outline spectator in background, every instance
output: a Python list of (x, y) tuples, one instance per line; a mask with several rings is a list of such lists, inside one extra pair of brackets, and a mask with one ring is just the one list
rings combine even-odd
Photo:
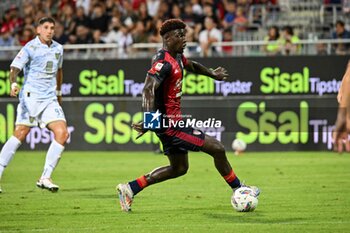
[(226, 13), (222, 22), (224, 29), (231, 27), (234, 25), (234, 21), (236, 16), (236, 6), (235, 2), (231, 1), (228, 1), (226, 5)]
[(20, 16), (19, 14), (18, 7), (14, 6), (11, 6), (10, 11), (10, 15), (11, 19), (9, 23), (9, 27), (10, 27), (12, 33), (16, 33), (18, 32), (21, 27), (22, 29), (23, 24), (23, 20)]
[(11, 34), (10, 30), (7, 25), (3, 25), (0, 30), (0, 47), (5, 47), (14, 46), (15, 44), (15, 40), (13, 36)]
[(101, 39), (102, 34), (100, 30), (97, 29), (93, 31), (92, 35), (93, 39), (92, 43), (98, 44), (105, 43), (102, 39), (102, 37)]
[(42, 1), (43, 10), (44, 10), (46, 15), (49, 15), (57, 17), (59, 12), (59, 1), (53, 0), (44, 0), (46, 1)]
[(135, 11), (136, 11), (140, 8), (141, 4), (146, 4), (146, 0), (132, 0), (132, 6)]
[[(223, 42), (232, 42), (233, 40), (233, 34), (231, 29), (230, 28), (226, 28), (223, 32)], [(223, 54), (224, 54), (228, 56), (232, 56), (233, 54), (233, 46), (231, 45), (225, 45), (227, 46), (222, 46), (222, 50)]]
[(132, 34), (133, 42), (136, 43), (147, 43), (148, 39), (148, 36), (146, 32), (144, 22), (140, 21), (136, 22), (136, 25), (133, 31), (132, 30)]
[(215, 13), (215, 11), (213, 7), (213, 4), (212, 4), (205, 2), (203, 8), (202, 22), (204, 26), (204, 23), (206, 17), (211, 17), (214, 21), (215, 22), (219, 22), (217, 17)]
[[(336, 23), (335, 30), (332, 34), (332, 39), (350, 39), (350, 32), (345, 29), (345, 25), (343, 21), (339, 20)], [(339, 55), (343, 55), (348, 53), (349, 51), (350, 45), (348, 42), (347, 44), (343, 43), (338, 43), (333, 45), (333, 52), (334, 52)]]
[(315, 45), (317, 46), (316, 47), (317, 55), (328, 55), (327, 46), (325, 43), (319, 43)]
[[(7, 47), (14, 46), (15, 44), (15, 38), (12, 36), (10, 31), (7, 25), (3, 25), (0, 30), (0, 47)], [(8, 57), (14, 56), (12, 51), (0, 51), (0, 58), (4, 58), (8, 59)]]
[(281, 37), (283, 47), (282, 48), (282, 54), (285, 55), (294, 55), (299, 54), (301, 49), (300, 45), (297, 44), (300, 40), (298, 36), (294, 34), (293, 28), (290, 26), (285, 26), (282, 31), (282, 39)]
[(159, 7), (161, 1), (159, 0), (147, 0), (146, 4), (147, 4), (148, 15), (152, 16), (150, 17), (155, 17), (158, 11)]
[(237, 31), (241, 32), (246, 31), (248, 24), (248, 19), (244, 16), (245, 12), (243, 7), (237, 7), (236, 14), (236, 18), (235, 16), (234, 23), (233, 21), (236, 31)]
[(138, 21), (143, 23), (144, 24), (144, 28), (145, 32), (149, 32), (151, 28), (152, 22), (152, 17), (148, 15), (147, 6), (145, 3), (141, 3), (139, 7), (137, 17), (138, 15)]
[(43, 10), (39, 10), (37, 11), (36, 12), (35, 17), (34, 17), (36, 22), (40, 20), (41, 18), (46, 17), (46, 15), (44, 11)]
[(128, 29), (130, 31), (133, 29), (138, 17), (137, 16), (135, 13), (135, 11), (133, 9), (131, 2), (127, 1), (122, 1), (122, 5), (124, 10), (123, 12), (121, 21)]
[(83, 25), (78, 25), (76, 29), (76, 37), (75, 44), (88, 44), (93, 43), (93, 40), (92, 35), (89, 28), (88, 28)]
[(64, 27), (65, 33), (67, 33), (67, 35), (74, 34), (75, 25), (74, 24), (74, 14), (73, 7), (69, 4), (65, 4), (67, 5), (64, 5), (60, 22), (61, 22)]
[(89, 0), (76, 0), (76, 7), (83, 7), (84, 11), (85, 16), (86, 15), (89, 15), (90, 11), (90, 7), (91, 1)]
[(111, 24), (109, 26), (109, 30), (105, 37), (102, 39), (106, 42), (104, 43), (118, 43), (118, 40), (120, 36), (120, 34), (119, 30), (121, 26), (120, 17), (112, 17), (111, 22)]
[(54, 40), (60, 44), (62, 45), (67, 43), (69, 40), (68, 36), (64, 33), (64, 28), (62, 24), (58, 22), (56, 22), (55, 31), (55, 33), (53, 39)]
[(199, 41), (201, 49), (201, 55), (205, 57), (212, 55), (221, 53), (221, 48), (217, 47), (212, 47), (213, 42), (221, 42), (222, 40), (222, 34), (220, 30), (216, 27), (216, 24), (213, 18), (209, 16), (205, 18), (204, 26), (205, 24), (205, 30), (201, 31), (199, 35)]
[(240, 6), (242, 8), (243, 12), (243, 14), (245, 14), (249, 12), (250, 2), (250, 0), (249, 1), (247, 0), (236, 0), (237, 4), (237, 10)]
[(30, 26), (34, 27), (35, 25), (34, 19), (33, 17), (28, 15), (29, 16), (25, 16), (24, 19), (24, 23), (23, 27)]
[(190, 42), (194, 42), (195, 40), (194, 33), (194, 29), (188, 25), (186, 27), (186, 39), (187, 45), (185, 49), (184, 54), (187, 56), (198, 56), (200, 52), (200, 48), (196, 45), (189, 45)]
[(150, 36), (149, 37), (148, 42), (153, 43), (161, 43), (162, 41), (162, 37), (160, 35), (159, 31), (163, 22), (161, 19), (159, 19), (154, 22), (153, 21), (152, 28), (152, 32)]
[(106, 15), (107, 13), (108, 17), (111, 17), (113, 13), (114, 7), (117, 6), (114, 2), (114, 0), (106, 0), (105, 3), (105, 7)]
[(281, 54), (281, 50), (282, 44), (280, 37), (279, 31), (278, 27), (274, 26), (273, 26), (268, 30), (268, 34), (265, 38), (264, 41), (268, 43), (263, 47), (264, 52), (268, 55), (276, 55)]
[(72, 10), (75, 11), (75, 5), (76, 7), (75, 0), (60, 0), (59, 3), (59, 9), (61, 10), (65, 8), (65, 7), (69, 5), (71, 8), (72, 6)]
[(90, 18), (86, 16), (84, 12), (84, 8), (82, 7), (78, 7), (75, 15), (73, 20), (74, 24), (74, 33), (75, 31), (77, 26), (82, 25), (89, 28), (91, 26), (91, 22)]
[(348, 17), (348, 14), (350, 14), (350, 0), (343, 0), (343, 4), (342, 4), (344, 15), (345, 13)]
[(178, 4), (174, 4), (172, 5), (171, 14), (171, 18), (175, 18), (180, 19), (181, 17), (181, 10), (179, 5)]
[(18, 38), (17, 45), (21, 45), (22, 46), (26, 45), (26, 43), (33, 39), (35, 36), (35, 28), (30, 26), (26, 26), (23, 30), (19, 37)]
[(34, 19), (32, 20), (34, 20), (36, 12), (35, 13), (34, 4), (31, 2), (27, 1), (23, 3), (22, 8), (23, 13), (25, 17), (28, 16), (32, 18)]
[(169, 6), (167, 2), (161, 1), (160, 5), (159, 6), (158, 11), (155, 17), (155, 19), (160, 19), (164, 21), (167, 19), (171, 18), (171, 13), (169, 9)]
[(103, 5), (99, 4), (95, 4), (93, 8), (93, 11), (91, 19), (91, 29), (99, 29), (103, 33), (107, 32), (108, 28), (109, 19), (107, 15), (103, 6)]
[(131, 46), (133, 42), (132, 36), (127, 26), (123, 24), (122, 24), (120, 28), (120, 36), (118, 39), (118, 54), (120, 58), (126, 58)]
[(201, 5), (199, 0), (191, 0), (192, 9), (194, 14), (198, 16), (204, 15), (203, 14), (203, 9), (202, 5)]

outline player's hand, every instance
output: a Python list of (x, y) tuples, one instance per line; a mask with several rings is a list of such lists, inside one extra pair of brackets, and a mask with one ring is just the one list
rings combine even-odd
[(134, 124), (134, 123), (131, 125), (133, 129), (137, 131), (139, 133), (137, 137), (135, 138), (137, 139), (144, 135), (148, 130), (145, 130), (143, 127), (143, 122), (141, 122)]
[(57, 96), (57, 100), (60, 106), (62, 106), (62, 96)]
[(332, 137), (333, 137), (333, 145), (334, 151), (341, 153), (345, 150), (345, 151), (350, 152), (350, 142), (348, 138), (348, 133), (346, 129), (346, 109), (342, 108), (339, 108), (336, 123), (335, 129), (334, 129)]
[(213, 74), (216, 80), (220, 81), (225, 80), (227, 79), (229, 75), (228, 74), (226, 69), (222, 67), (220, 67), (216, 68), (214, 71), (213, 69)]
[(17, 97), (18, 94), (20, 89), (17, 85), (16, 85), (12, 87), (10, 92), (10, 96), (13, 97)]

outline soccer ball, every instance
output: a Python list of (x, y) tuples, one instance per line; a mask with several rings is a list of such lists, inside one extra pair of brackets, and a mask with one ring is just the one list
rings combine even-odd
[(234, 209), (239, 212), (250, 212), (255, 210), (258, 204), (258, 200), (256, 196), (255, 197), (254, 192), (251, 188), (247, 187), (240, 187), (234, 192), (231, 199), (231, 203)]
[(239, 153), (244, 151), (246, 149), (247, 145), (242, 139), (235, 139), (232, 143), (232, 148), (234, 151)]

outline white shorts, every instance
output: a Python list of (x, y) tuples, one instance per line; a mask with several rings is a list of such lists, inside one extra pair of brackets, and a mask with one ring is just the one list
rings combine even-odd
[[(30, 112), (27, 108), (34, 109), (37, 107), (35, 105), (34, 107), (32, 102), (32, 106), (28, 106), (28, 101), (26, 105), (25, 102), (26, 101), (22, 101), (18, 104), (17, 109), (17, 114), (16, 125), (25, 125), (30, 127), (39, 126), (43, 128), (48, 124), (54, 121), (56, 121), (61, 120), (66, 121), (64, 113), (62, 109), (57, 100), (52, 100), (48, 102), (47, 103), (46, 107), (42, 108), (34, 117), (30, 116)], [(41, 101), (37, 101), (37, 105), (43, 106), (43, 102)]]

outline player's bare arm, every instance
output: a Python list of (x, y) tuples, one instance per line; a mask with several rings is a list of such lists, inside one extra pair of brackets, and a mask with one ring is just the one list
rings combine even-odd
[(10, 69), (10, 73), (9, 77), (11, 86), (10, 96), (12, 97), (16, 97), (20, 89), (18, 85), (17, 84), (17, 77), (21, 70), (13, 66), (11, 66)]
[(340, 152), (340, 153), (344, 151), (344, 147), (345, 145), (345, 150), (349, 152), (350, 150), (350, 143), (348, 139), (348, 134), (350, 131), (350, 93), (350, 76), (349, 78), (350, 73), (350, 69), (349, 62), (344, 77), (342, 81), (342, 86), (339, 91), (343, 93), (343, 94), (339, 100), (339, 95), (338, 97), (339, 105), (336, 123), (335, 124), (335, 128), (333, 134), (333, 136), (334, 150)]
[(188, 60), (188, 62), (185, 68), (187, 71), (191, 72), (208, 76), (214, 79), (219, 81), (226, 80), (228, 77), (229, 76), (226, 69), (222, 67), (219, 67), (213, 70), (208, 68), (197, 62), (196, 61)]
[(344, 82), (348, 81), (350, 78), (350, 60), (347, 65), (347, 68), (345, 73), (342, 79), (342, 82), (340, 87), (338, 91), (337, 99), (339, 104), (341, 103), (343, 95), (344, 95)]
[[(145, 112), (153, 111), (155, 107), (155, 90), (159, 87), (159, 83), (153, 78), (147, 75), (145, 81), (144, 90), (143, 88), (142, 97), (142, 110)], [(139, 134), (137, 138), (141, 137), (143, 134), (147, 132), (147, 130), (143, 129), (143, 122), (140, 122), (136, 124), (132, 124), (133, 129), (135, 129)]]
[(154, 104), (155, 96), (155, 90), (159, 87), (159, 83), (153, 78), (148, 75), (147, 74), (145, 81), (144, 87), (142, 95), (142, 109), (144, 112), (149, 111), (153, 111), (155, 106)]
[(57, 84), (56, 91), (57, 99), (60, 105), (62, 105), (62, 95), (61, 88), (63, 80), (63, 69), (61, 68), (59, 68), (57, 72), (56, 78)]

